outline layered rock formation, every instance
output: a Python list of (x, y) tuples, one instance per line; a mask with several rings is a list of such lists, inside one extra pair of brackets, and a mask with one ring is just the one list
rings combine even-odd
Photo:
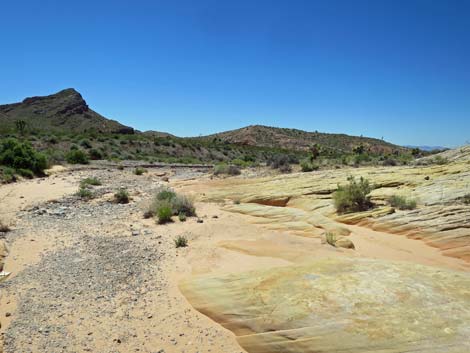
[[(350, 233), (343, 224), (358, 224), (379, 230), (423, 240), (430, 245), (440, 248), (446, 255), (464, 259), (470, 263), (470, 205), (463, 203), (464, 196), (470, 193), (470, 146), (443, 153), (448, 163), (440, 165), (423, 165), (395, 167), (383, 167), (349, 168), (279, 176), (274, 178), (252, 179), (233, 179), (228, 182), (214, 182), (205, 191), (204, 199), (209, 201), (236, 200), (237, 203), (226, 206), (227, 210), (255, 216), (255, 221), (272, 229), (288, 230), (300, 235), (317, 237), (326, 232), (333, 232), (343, 236)], [(342, 215), (336, 214), (332, 200), (332, 194), (339, 184), (345, 184), (349, 175), (366, 177), (374, 187), (371, 195), (376, 207), (369, 211)], [(415, 199), (419, 206), (413, 210), (403, 211), (390, 207), (388, 200), (391, 195), (400, 195)]]

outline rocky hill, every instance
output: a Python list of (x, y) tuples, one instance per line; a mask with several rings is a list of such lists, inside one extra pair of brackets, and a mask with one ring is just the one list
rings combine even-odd
[(347, 153), (351, 152), (354, 148), (362, 144), (365, 148), (365, 150), (374, 153), (388, 154), (397, 151), (404, 151), (406, 148), (392, 144), (382, 140), (365, 137), (352, 136), (344, 134), (336, 134), (315, 132), (311, 132), (295, 129), (271, 127), (260, 125), (253, 125), (238, 129), (219, 133), (203, 137), (207, 139), (217, 139), (234, 144), (274, 148), (281, 148), (289, 150), (308, 150), (313, 144), (318, 143), (327, 151)]
[(90, 109), (80, 93), (74, 89), (70, 88), (48, 96), (29, 97), (19, 103), (0, 105), (0, 125), (3, 131), (14, 129), (16, 121), (21, 120), (25, 121), (29, 129), (53, 132), (73, 132), (78, 133), (87, 132), (112, 133), (133, 134), (135, 129), (123, 125), (116, 121), (108, 119)]

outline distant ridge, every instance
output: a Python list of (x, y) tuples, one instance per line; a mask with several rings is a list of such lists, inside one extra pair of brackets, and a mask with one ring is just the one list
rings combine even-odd
[(410, 148), (418, 148), (423, 151), (429, 152), (438, 151), (444, 151), (449, 149), (449, 148), (441, 146), (430, 146), (422, 145), (424, 146), (410, 145), (406, 145), (403, 147)]
[(244, 145), (285, 149), (302, 151), (307, 150), (313, 145), (317, 143), (324, 149), (328, 150), (348, 153), (358, 146), (363, 145), (366, 151), (373, 153), (392, 153), (395, 151), (404, 151), (408, 149), (379, 139), (364, 137), (352, 136), (344, 134), (339, 134), (315, 132), (311, 132), (295, 129), (272, 127), (261, 125), (252, 125), (242, 128), (223, 132), (201, 137), (199, 138), (208, 139), (219, 139), (226, 142), (235, 144)]
[(58, 132), (88, 132), (133, 134), (135, 129), (124, 125), (114, 120), (107, 119), (89, 108), (86, 102), (82, 97), (80, 93), (73, 88), (69, 88), (54, 94), (46, 96), (29, 97), (19, 103), (0, 105), (0, 121), (2, 130), (14, 128), (16, 121), (21, 120), (25, 121), (30, 129), (43, 130)]

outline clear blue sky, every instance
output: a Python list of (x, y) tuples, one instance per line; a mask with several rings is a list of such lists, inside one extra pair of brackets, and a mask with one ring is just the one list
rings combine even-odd
[(166, 131), (182, 136), (205, 134), (256, 124), (379, 137), (400, 144), (423, 144), (457, 146), (470, 140), (470, 0), (347, 0), (343, 1), (287, 0), (164, 0), (92, 1), (10, 0), (0, 4), (0, 103), (19, 101), (26, 96), (49, 94), (64, 88), (73, 87), (80, 91), (91, 107), (103, 115), (140, 129)]

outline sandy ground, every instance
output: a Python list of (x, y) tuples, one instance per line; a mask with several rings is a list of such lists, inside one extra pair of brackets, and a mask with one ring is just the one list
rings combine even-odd
[[(103, 318), (86, 306), (87, 302), (74, 301), (71, 310), (55, 321), (77, 336), (68, 345), (50, 348), (49, 352), (69, 352), (84, 351), (107, 352), (243, 352), (233, 334), (192, 308), (177, 287), (181, 280), (198, 274), (211, 273), (223, 274), (283, 266), (323, 257), (367, 257), (409, 262), (451, 269), (469, 271), (469, 266), (464, 261), (442, 255), (437, 249), (428, 246), (420, 241), (355, 226), (348, 226), (352, 232), (351, 237), (357, 250), (338, 249), (321, 243), (320, 239), (296, 236), (292, 233), (273, 231), (254, 224), (254, 217), (223, 211), (222, 204), (208, 203), (197, 203), (197, 213), (204, 223), (197, 223), (194, 218), (184, 223), (177, 221), (167, 225), (157, 225), (153, 219), (143, 219), (141, 211), (122, 209), (123, 219), (102, 219), (96, 221), (99, 227), (96, 231), (107, 236), (110, 242), (125, 234), (139, 247), (156, 249), (161, 253), (157, 269), (149, 266), (143, 275), (145, 285), (132, 295), (122, 292), (113, 297), (115, 313)], [(83, 239), (64, 229), (52, 229), (48, 232), (36, 233), (34, 219), (28, 222), (15, 218), (19, 211), (70, 195), (76, 191), (80, 179), (92, 172), (81, 171), (73, 173), (61, 172), (48, 178), (23, 182), (0, 187), (0, 216), (16, 226), (10, 247), (10, 253), (4, 269), (13, 273), (9, 281), (17, 280), (20, 293), (15, 292), (15, 284), (0, 293), (1, 336), (18, 332), (9, 330), (24, 312), (17, 312), (28, 288), (39, 284), (26, 282), (28, 271), (42, 268), (40, 264), (62, 250), (82, 246)], [(143, 190), (161, 183), (156, 172), (139, 178), (130, 174), (117, 177), (112, 172), (102, 171), (109, 174), (109, 180), (117, 185), (127, 178), (134, 178)], [(21, 352), (41, 352), (40, 339), (31, 339), (30, 343), (18, 338)], [(182, 233), (189, 238), (189, 248), (174, 249), (173, 239)], [(135, 204), (142, 208), (149, 196), (143, 192), (130, 189)], [(176, 183), (176, 189), (194, 195), (199, 190), (197, 183), (186, 186)], [(96, 225), (85, 220), (82, 228), (85, 233)], [(107, 194), (100, 200), (91, 201), (98, 208), (106, 201)], [(132, 229), (152, 235), (146, 236), (141, 233), (135, 237), (130, 234)], [(55, 298), (44, 298), (44, 302), (53, 303)], [(5, 352), (13, 352), (10, 348), (5, 347)], [(117, 319), (121, 328), (116, 330)], [(23, 274), (26, 280), (20, 281)]]

